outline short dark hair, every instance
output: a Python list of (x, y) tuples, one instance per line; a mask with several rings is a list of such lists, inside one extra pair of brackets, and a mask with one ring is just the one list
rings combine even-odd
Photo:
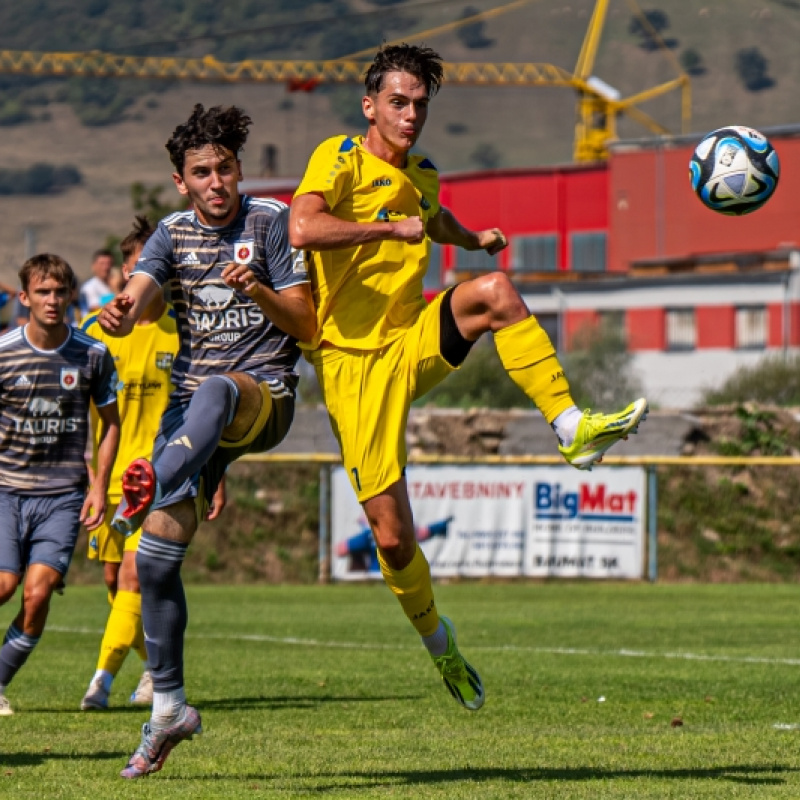
[(121, 241), (119, 247), (125, 262), (133, 254), (138, 247), (142, 247), (152, 235), (155, 230), (149, 219), (145, 216), (135, 215), (134, 225), (132, 229)]
[(372, 63), (365, 74), (365, 86), (367, 94), (375, 95), (381, 91), (386, 74), (390, 72), (405, 72), (414, 76), (426, 86), (428, 97), (435, 95), (440, 88), (443, 78), (442, 57), (431, 48), (403, 43), (398, 45), (388, 45), (381, 48), (377, 53)]
[(110, 250), (106, 248), (102, 248), (95, 251), (92, 256), (92, 263), (94, 263), (98, 258), (103, 257), (108, 257), (114, 260), (114, 253)]
[(74, 289), (76, 282), (74, 272), (68, 263), (58, 255), (48, 254), (38, 254), (28, 259), (23, 265), (18, 274), (23, 291), (27, 292), (32, 277), (37, 276), (43, 278), (53, 278), (66, 287)]
[(177, 126), (165, 146), (169, 153), (171, 162), (182, 177), (187, 150), (198, 149), (210, 144), (216, 149), (225, 148), (237, 156), (247, 139), (252, 119), (240, 108), (236, 106), (223, 107), (215, 106), (206, 110), (203, 105), (198, 103), (187, 121)]

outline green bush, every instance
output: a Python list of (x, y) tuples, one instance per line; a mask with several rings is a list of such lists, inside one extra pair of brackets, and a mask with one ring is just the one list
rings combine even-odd
[(24, 194), (41, 195), (60, 191), (70, 186), (77, 185), (82, 182), (82, 176), (79, 170), (71, 165), (56, 166), (40, 162), (27, 168), (17, 169), (0, 169), (0, 195), (17, 195)]
[(461, 368), (450, 375), (441, 383), (417, 401), (416, 405), (431, 405), (441, 407), (464, 408), (480, 407), (495, 408), (530, 407), (531, 402), (506, 373), (499, 358), (492, 338), (485, 336), (476, 343)]
[(757, 402), (783, 406), (792, 405), (800, 405), (800, 357), (795, 355), (784, 357), (779, 355), (766, 357), (754, 366), (741, 368), (725, 381), (721, 387), (708, 390), (703, 394), (701, 404), (706, 405), (725, 405), (735, 403)]
[(575, 401), (579, 406), (608, 410), (628, 404), (642, 392), (639, 382), (631, 373), (632, 354), (628, 351), (624, 332), (617, 326), (607, 322), (583, 326), (574, 337), (570, 351), (563, 357), (562, 361)]

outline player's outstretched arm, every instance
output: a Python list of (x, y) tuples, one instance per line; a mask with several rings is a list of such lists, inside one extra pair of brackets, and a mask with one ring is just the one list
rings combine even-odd
[(387, 240), (404, 241), (411, 243), (419, 243), (425, 238), (424, 226), (420, 217), (412, 217), (388, 222), (367, 220), (355, 222), (340, 219), (333, 213), (322, 195), (313, 193), (296, 196), (291, 205), (289, 224), (289, 238), (292, 247), (299, 250), (322, 251), (340, 249)]
[(506, 238), (500, 229), (495, 228), (478, 231), (471, 231), (461, 224), (449, 209), (442, 207), (428, 222), (426, 231), (432, 240), (440, 244), (452, 244), (468, 250), (484, 249), (489, 255), (494, 255), (509, 245)]
[(121, 337), (129, 334), (147, 306), (161, 290), (160, 286), (151, 278), (143, 274), (134, 274), (123, 291), (101, 309), (96, 319), (103, 331), (112, 336)]
[(117, 453), (120, 436), (120, 420), (117, 402), (115, 401), (97, 409), (101, 425), (101, 434), (98, 446), (97, 468), (83, 504), (81, 515), (81, 520), (88, 530), (92, 530), (98, 527), (103, 521), (106, 508), (106, 501), (111, 473)]

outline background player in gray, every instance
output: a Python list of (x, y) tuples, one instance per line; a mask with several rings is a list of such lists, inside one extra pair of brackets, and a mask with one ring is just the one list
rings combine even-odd
[[(57, 255), (41, 254), (29, 259), (20, 270), (21, 300), (31, 313), (28, 324), (0, 337), (0, 606), (11, 599), (25, 576), (21, 609), (6, 632), (0, 652), (0, 716), (13, 713), (4, 690), (25, 662), (43, 634), (52, 594), (66, 575), (82, 521), (90, 531), (103, 522), (108, 484), (119, 441), (119, 419), (116, 396), (117, 374), (107, 347), (64, 322), (76, 279), (69, 265)], [(90, 399), (95, 405), (103, 425), (94, 480), (87, 493), (88, 475), (83, 453), (87, 439)]]
[(123, 474), (124, 500), (112, 525), (134, 531), (145, 518), (136, 560), (142, 596), (142, 618), (154, 689), (152, 718), (143, 727), (141, 743), (121, 774), (129, 779), (160, 770), (172, 747), (201, 730), (198, 711), (186, 703), (183, 670), (183, 640), (188, 617), (180, 572), (186, 550), (213, 492), (228, 465), (244, 453), (271, 449), (285, 437), (293, 415), (298, 341), (315, 335), (316, 317), (303, 255), (291, 252), (287, 232), (288, 207), (281, 202), (239, 195), (238, 184), (242, 177), (239, 153), (246, 140), (251, 119), (235, 106), (205, 109), (198, 104), (189, 119), (177, 128), (166, 145), (175, 169), (173, 178), (179, 192), (191, 200), (192, 210), (165, 217), (147, 243), (126, 290), (99, 313), (100, 326), (111, 335), (127, 335), (152, 297), (168, 282), (181, 344), (172, 372), (174, 391), (163, 417), (151, 461), (136, 459)]

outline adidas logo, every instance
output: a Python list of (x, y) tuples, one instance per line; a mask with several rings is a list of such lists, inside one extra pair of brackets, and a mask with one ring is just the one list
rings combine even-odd
[(199, 265), (200, 261), (199, 259), (194, 251), (190, 251), (189, 253), (184, 256), (180, 262), (181, 265)]
[(190, 440), (188, 436), (184, 435), (169, 443), (167, 446), (171, 446), (180, 445), (192, 450), (192, 445)]
[(29, 386), (32, 384), (27, 377), (23, 374), (15, 381), (14, 386)]

